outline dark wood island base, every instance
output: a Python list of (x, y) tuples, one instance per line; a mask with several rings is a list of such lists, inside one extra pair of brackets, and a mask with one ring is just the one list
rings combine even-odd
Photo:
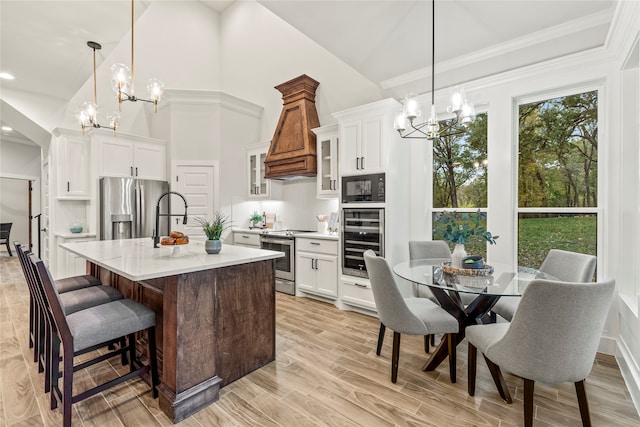
[(164, 413), (175, 423), (179, 422), (219, 399), (220, 388), (265, 365), (275, 359), (275, 273), (274, 260), (270, 259), (138, 281), (130, 280), (92, 262), (87, 262), (88, 273), (122, 292), (125, 297), (133, 299), (154, 310), (156, 314), (156, 337), (161, 378), (159, 404)]

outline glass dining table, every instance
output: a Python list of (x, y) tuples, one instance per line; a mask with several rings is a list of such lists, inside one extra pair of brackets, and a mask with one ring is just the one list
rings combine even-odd
[[(445, 262), (449, 260), (439, 259), (423, 259), (403, 262), (394, 266), (392, 271), (400, 277), (418, 285), (428, 287), (441, 306), (459, 321), (459, 333), (455, 335), (455, 346), (465, 339), (465, 330), (467, 326), (489, 322), (489, 312), (500, 298), (519, 298), (526, 287), (534, 279), (553, 279), (555, 278), (538, 270), (522, 267), (515, 269), (503, 264), (492, 264), (481, 271), (475, 272), (464, 270), (455, 275)], [(445, 335), (435, 351), (423, 367), (423, 371), (434, 371), (448, 355), (448, 336)]]

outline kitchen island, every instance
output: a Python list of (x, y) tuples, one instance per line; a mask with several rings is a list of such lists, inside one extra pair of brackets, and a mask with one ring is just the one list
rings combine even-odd
[[(193, 242), (176, 250), (171, 247), (153, 248), (153, 241), (148, 238), (67, 243), (62, 247), (87, 260), (87, 273), (99, 278), (103, 284), (117, 288), (127, 298), (133, 299), (154, 310), (156, 314), (156, 336), (161, 382), (159, 389), (159, 406), (173, 422), (177, 423), (218, 399), (220, 388), (275, 359), (275, 259), (284, 255), (280, 252), (241, 247), (225, 244), (218, 255), (206, 255), (203, 242)], [(145, 350), (146, 346), (138, 345), (138, 352)]]

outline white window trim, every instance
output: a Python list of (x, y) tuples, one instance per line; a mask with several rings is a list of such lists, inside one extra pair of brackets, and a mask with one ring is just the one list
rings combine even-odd
[[(514, 157), (513, 164), (514, 169), (512, 173), (515, 181), (513, 188), (513, 198), (515, 205), (513, 219), (514, 229), (513, 249), (514, 263), (517, 263), (518, 245), (518, 218), (520, 213), (593, 213), (597, 215), (596, 255), (597, 259), (597, 279), (604, 277), (603, 266), (607, 262), (603, 258), (607, 252), (603, 250), (604, 240), (603, 236), (606, 235), (603, 206), (606, 206), (606, 195), (605, 191), (607, 176), (604, 171), (608, 159), (607, 118), (604, 106), (607, 102), (606, 93), (606, 79), (597, 79), (591, 81), (583, 82), (573, 85), (569, 85), (519, 96), (513, 98), (513, 122), (514, 142), (513, 153)], [(588, 92), (597, 90), (598, 102), (598, 134), (597, 207), (570, 207), (528, 208), (519, 206), (519, 183), (518, 179), (519, 161), (519, 105)]]

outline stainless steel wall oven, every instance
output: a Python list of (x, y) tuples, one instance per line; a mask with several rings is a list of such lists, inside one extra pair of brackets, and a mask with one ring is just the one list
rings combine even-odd
[(363, 254), (367, 249), (371, 249), (379, 256), (384, 256), (384, 208), (343, 208), (341, 214), (342, 267), (343, 274), (348, 275), (368, 278), (366, 267), (364, 261)]

